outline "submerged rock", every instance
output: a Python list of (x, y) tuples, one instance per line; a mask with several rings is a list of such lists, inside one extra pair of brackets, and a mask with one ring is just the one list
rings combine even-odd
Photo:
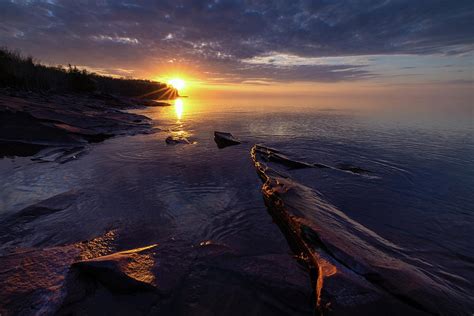
[(166, 143), (170, 145), (183, 144), (192, 144), (186, 137), (180, 136), (168, 136), (165, 140)]
[(366, 174), (370, 173), (370, 171), (357, 166), (352, 165), (347, 163), (341, 163), (336, 165), (338, 169), (343, 170), (358, 174)]
[(214, 131), (214, 139), (219, 149), (220, 148), (224, 148), (230, 146), (241, 144), (241, 141), (234, 137), (231, 133)]
[(413, 264), (417, 259), (405, 255), (402, 249), (369, 229), (354, 221), (337, 208), (326, 201), (316, 192), (282, 175), (267, 165), (266, 156), (262, 156), (258, 146), (253, 146), (251, 153), (257, 173), (263, 182), (262, 192), (268, 211), (283, 232), (294, 252), (305, 260), (311, 272), (316, 293), (316, 303), (318, 310), (322, 313), (365, 315), (379, 315), (382, 307), (384, 314), (400, 315), (405, 314), (431, 314), (458, 315), (465, 314), (473, 308), (473, 303), (465, 293), (458, 292), (455, 287), (435, 278)]
[[(259, 155), (260, 159), (270, 162), (277, 163), (286, 167), (289, 169), (315, 168), (324, 169), (329, 169), (338, 171), (342, 171), (354, 174), (363, 175), (369, 174), (371, 171), (349, 164), (339, 164), (335, 167), (331, 166), (321, 163), (309, 163), (297, 160), (289, 157), (285, 155), (276, 149), (261, 145), (255, 145), (253, 150)], [(376, 177), (370, 177), (373, 178), (378, 178)]]
[(50, 148), (41, 151), (32, 157), (31, 160), (35, 161), (48, 162), (54, 162), (62, 164), (70, 161), (75, 160), (87, 153), (88, 149), (84, 146), (79, 146), (75, 147), (62, 147), (50, 149)]
[(253, 150), (257, 153), (258, 152), (261, 156), (261, 157), (267, 161), (275, 162), (283, 165), (292, 169), (311, 168), (316, 167), (312, 164), (292, 159), (286, 156), (277, 150), (272, 148), (259, 145), (255, 145)]

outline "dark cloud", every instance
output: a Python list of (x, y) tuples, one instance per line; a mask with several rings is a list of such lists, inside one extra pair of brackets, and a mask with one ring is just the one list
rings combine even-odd
[(67, 1), (0, 1), (0, 44), (23, 49), (50, 61), (71, 62), (105, 68), (115, 66), (129, 69), (142, 64), (144, 60), (157, 64), (173, 59), (222, 72), (230, 79), (245, 80), (268, 78), (275, 80), (302, 80), (335, 81), (366, 77), (372, 75), (360, 65), (343, 65), (280, 66), (247, 64), (241, 61), (275, 53), (311, 57), (402, 54), (436, 54), (457, 55), (471, 51), (474, 44), (474, 0), (331, 0), (307, 1), (175, 1), (91, 1), (87, 0)]

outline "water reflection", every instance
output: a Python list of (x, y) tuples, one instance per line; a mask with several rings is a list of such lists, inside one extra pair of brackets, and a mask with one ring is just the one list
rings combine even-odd
[(184, 108), (184, 103), (182, 99), (181, 98), (177, 98), (174, 103), (176, 116), (178, 121), (180, 121), (182, 117)]
[[(185, 125), (182, 121), (185, 104), (184, 106), (184, 100), (181, 98), (177, 98), (179, 99), (174, 100), (174, 114), (176, 118), (176, 122), (169, 128), (169, 132), (170, 132), (172, 137), (176, 140), (183, 140), (189, 144), (194, 144), (198, 142), (189, 139), (193, 134), (189, 131), (188, 131)], [(173, 113), (172, 112), (168, 114), (172, 117)]]

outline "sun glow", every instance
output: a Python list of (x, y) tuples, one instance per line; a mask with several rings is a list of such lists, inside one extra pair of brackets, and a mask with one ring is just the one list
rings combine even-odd
[(177, 78), (173, 78), (168, 81), (168, 84), (172, 86), (173, 87), (178, 90), (182, 90), (186, 85), (185, 81), (183, 79)]

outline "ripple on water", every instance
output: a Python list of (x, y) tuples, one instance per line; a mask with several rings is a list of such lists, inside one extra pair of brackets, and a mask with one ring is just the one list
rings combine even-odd
[[(128, 243), (155, 243), (172, 236), (196, 245), (204, 241), (203, 247), (219, 244), (240, 252), (264, 257), (274, 254), (285, 256), (288, 251), (285, 241), (265, 210), (256, 176), (248, 156), (248, 147), (258, 142), (289, 152), (297, 158), (310, 163), (322, 163), (335, 166), (340, 163), (346, 163), (369, 170), (380, 178), (374, 179), (323, 169), (286, 170), (304, 184), (322, 192), (328, 200), (345, 213), (390, 241), (397, 241), (412, 258), (415, 264), (468, 292), (473, 287), (464, 281), (472, 275), (471, 236), (468, 224), (472, 222), (470, 189), (473, 185), (468, 166), (473, 162), (471, 133), (463, 136), (448, 134), (443, 138), (431, 131), (420, 133), (415, 129), (388, 128), (382, 124), (374, 124), (353, 114), (298, 112), (293, 109), (277, 113), (268, 108), (257, 113), (253, 111), (228, 113), (196, 110), (193, 115), (188, 106), (177, 123), (172, 107), (165, 109), (148, 110), (161, 131), (152, 134), (113, 138), (93, 146), (89, 154), (75, 161), (60, 165), (52, 163), (38, 164), (23, 159), (21, 166), (1, 165), (0, 208), (14, 211), (73, 187), (79, 188), (86, 193), (70, 210), (34, 223), (26, 244), (32, 245), (36, 241), (46, 244), (70, 242), (74, 239), (90, 239), (114, 228), (120, 229)], [(212, 139), (213, 130), (229, 131), (244, 141), (241, 145), (219, 151)], [(197, 145), (167, 146), (164, 138), (173, 133), (197, 138)], [(228, 265), (234, 267), (235, 275), (242, 275), (234, 260)], [(206, 282), (198, 279), (196, 288)]]

